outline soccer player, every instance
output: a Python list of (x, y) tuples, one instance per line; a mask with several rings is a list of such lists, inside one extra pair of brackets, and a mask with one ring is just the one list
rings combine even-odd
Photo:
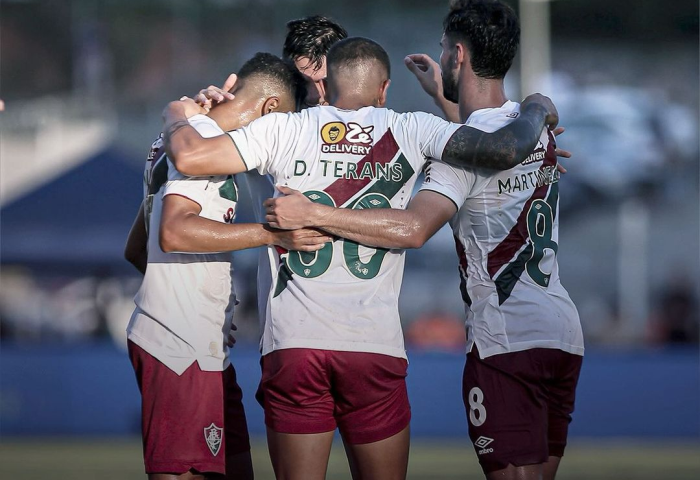
[[(558, 171), (553, 135), (545, 129), (528, 157), (512, 170), (457, 169), (436, 161), (426, 167), (424, 184), (406, 210), (361, 210), (335, 209), (308, 201), (302, 194), (283, 188), (291, 196), (267, 201), (270, 224), (281, 227), (315, 226), (362, 244), (386, 248), (419, 248), (449, 219), (455, 237), (461, 277), (460, 290), (465, 303), (468, 350), (463, 379), (463, 391), (470, 437), (487, 479), (553, 479), (565, 448), (584, 347), (578, 312), (558, 276)], [(445, 19), (440, 62), (445, 98), (459, 103), (459, 113), (467, 125), (489, 133), (513, 122), (523, 114), (523, 107), (507, 99), (502, 80), (511, 65), (519, 43), (519, 21), (511, 8), (497, 0), (475, 0), (455, 3)]]
[[(306, 81), (306, 97), (301, 107), (312, 107), (322, 104), (327, 104), (322, 80), (326, 77), (326, 55), (333, 44), (347, 37), (347, 31), (339, 24), (326, 16), (314, 15), (287, 22), (287, 32), (283, 48), (283, 58), (293, 62)], [(236, 177), (238, 185), (250, 194), (252, 207), (257, 221), (265, 223), (265, 212), (262, 206), (263, 202), (274, 195), (274, 185), (269, 175), (261, 175), (254, 169)], [(267, 299), (273, 280), (270, 274), (270, 260), (268, 251), (262, 249), (259, 254), (258, 271), (258, 307), (261, 327), (266, 315)], [(231, 74), (227, 79), (222, 88), (211, 86), (200, 91), (193, 99), (207, 110), (214, 104), (227, 98), (232, 99), (233, 95), (228, 91), (235, 81), (237, 75)]]
[(288, 31), (283, 48), (283, 57), (292, 60), (297, 68), (307, 81), (307, 95), (305, 103), (307, 107), (314, 107), (318, 105), (327, 105), (326, 94), (323, 81), (327, 75), (326, 55), (333, 44), (348, 37), (346, 30), (336, 22), (324, 16), (316, 15), (288, 22), (287, 27)]
[[(229, 346), (225, 342), (232, 328), (232, 316), (236, 301), (232, 281), (231, 250), (270, 245), (314, 251), (330, 238), (312, 231), (298, 231), (293, 235), (258, 224), (234, 224), (238, 190), (232, 176), (184, 177), (175, 170), (165, 154), (160, 138), (152, 147), (147, 168), (147, 196), (127, 242), (126, 254), (146, 275), (135, 299), (136, 307), (128, 328), (129, 352), (142, 396), (142, 424), (145, 467), (150, 479), (205, 478), (249, 479), (253, 477), (246, 421), (235, 371), (229, 359)], [(258, 54), (242, 66), (232, 91), (236, 98), (214, 106), (208, 114), (190, 118), (190, 124), (205, 136), (222, 135), (223, 129), (236, 129), (262, 115), (295, 110), (297, 88), (304, 83), (293, 66), (270, 54)], [(176, 253), (189, 250), (222, 253), (186, 254)], [(147, 254), (142, 246), (146, 240), (148, 244)], [(146, 235), (144, 225), (148, 225), (150, 235)]]
[[(270, 299), (262, 342), (263, 370), (260, 392), (265, 411), (271, 457), (278, 479), (324, 479), (334, 430), (338, 426), (346, 444), (357, 478), (405, 478), (407, 464), (410, 414), (405, 382), (407, 364), (398, 312), (398, 300), (404, 256), (401, 251), (376, 250), (370, 253), (352, 241), (337, 241), (310, 255), (294, 251), (281, 251), (275, 260), (276, 283)], [(520, 163), (533, 148), (546, 121), (556, 123), (556, 112), (547, 98), (539, 96), (527, 100), (519, 119), (492, 135), (423, 113), (399, 114), (383, 108), (389, 83), (389, 58), (383, 48), (369, 39), (349, 38), (336, 43), (328, 53), (328, 76), (324, 84), (331, 106), (311, 108), (296, 114), (270, 115), (221, 137), (203, 138), (185, 119), (201, 110), (192, 100), (172, 102), (164, 110), (166, 151), (178, 170), (189, 175), (225, 175), (253, 169), (306, 192), (311, 200), (325, 204), (353, 208), (404, 207), (426, 158), (440, 158), (463, 165), (479, 165), (504, 169)]]

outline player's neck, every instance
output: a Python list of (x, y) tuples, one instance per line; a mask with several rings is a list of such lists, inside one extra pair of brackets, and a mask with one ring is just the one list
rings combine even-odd
[(374, 106), (376, 102), (376, 99), (367, 98), (360, 96), (350, 95), (346, 96), (340, 95), (336, 97), (331, 99), (330, 104), (331, 105), (337, 108), (347, 110), (357, 110), (369, 106)]
[(472, 113), (480, 109), (501, 107), (508, 99), (505, 92), (504, 84), (502, 79), (486, 79), (472, 75), (459, 84), (459, 110), (461, 122), (465, 122)]
[(224, 108), (214, 108), (208, 112), (207, 116), (216, 122), (222, 130), (227, 131), (231, 131), (236, 129), (240, 127), (240, 123), (236, 120), (232, 120), (231, 116), (225, 114)]

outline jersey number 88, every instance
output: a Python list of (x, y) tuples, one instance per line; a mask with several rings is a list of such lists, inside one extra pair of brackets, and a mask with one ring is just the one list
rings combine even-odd
[[(288, 266), (293, 273), (305, 278), (314, 278), (320, 276), (328, 270), (331, 264), (334, 252), (332, 243), (328, 243), (321, 249), (316, 252), (309, 252), (289, 251)], [(385, 256), (388, 250), (383, 248), (377, 248), (366, 263), (362, 260), (359, 253), (360, 245), (356, 242), (345, 239), (343, 243), (343, 258), (346, 266), (352, 275), (360, 279), (372, 279), (378, 274)], [(383, 195), (375, 193), (368, 193), (353, 204), (352, 209), (383, 208), (391, 208), (389, 200)], [(311, 201), (335, 207), (335, 202), (328, 194), (322, 191), (309, 191), (304, 193)]]

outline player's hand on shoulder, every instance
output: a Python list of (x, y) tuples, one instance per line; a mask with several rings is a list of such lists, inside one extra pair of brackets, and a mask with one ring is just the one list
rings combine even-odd
[(228, 91), (234, 86), (237, 79), (237, 74), (231, 73), (221, 88), (211, 85), (204, 89), (200, 90), (198, 94), (194, 96), (194, 101), (208, 112), (215, 103), (220, 103), (226, 100), (232, 100), (236, 97)]
[(178, 113), (183, 115), (188, 118), (198, 114), (205, 114), (208, 112), (188, 97), (184, 96), (179, 100), (170, 102), (166, 107), (163, 113), (163, 117), (166, 119), (169, 113)]
[(425, 54), (412, 54), (405, 57), (404, 62), (409, 71), (415, 75), (424, 91), (433, 98), (443, 95), (442, 90), (442, 83), (440, 66), (429, 56)]
[(554, 104), (550, 98), (538, 93), (534, 93), (525, 98), (521, 104), (521, 110), (525, 110), (530, 104), (537, 104), (544, 108), (546, 112), (546, 117), (545, 122), (550, 129), (554, 129), (557, 125), (559, 121), (559, 117), (558, 112)]
[(333, 241), (333, 237), (317, 229), (309, 228), (302, 228), (294, 230), (279, 230), (275, 231), (275, 235), (276, 239), (275, 244), (288, 250), (311, 252), (317, 251), (324, 247), (325, 244)]
[[(571, 158), (572, 156), (571, 152), (560, 148), (556, 145), (555, 152), (557, 157), (566, 158)], [(558, 127), (553, 130), (554, 137), (556, 137), (565, 132), (565, 127)], [(563, 174), (567, 173), (567, 169), (557, 162), (557, 168), (560, 173)]]
[(287, 187), (278, 185), (277, 189), (283, 196), (268, 199), (263, 202), (266, 212), (266, 220), (272, 227), (282, 229), (297, 229), (309, 226), (313, 226), (312, 217), (312, 210), (315, 204), (301, 192)]

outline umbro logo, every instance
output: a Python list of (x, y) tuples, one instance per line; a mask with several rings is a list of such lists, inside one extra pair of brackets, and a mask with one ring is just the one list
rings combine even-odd
[(490, 444), (495, 440), (489, 437), (481, 436), (474, 442), (474, 445), (480, 448), (484, 448)]
[(480, 455), (491, 453), (495, 450), (492, 448), (486, 448), (495, 440), (485, 436), (480, 436), (474, 443), (475, 446), (480, 449), (477, 453)]

